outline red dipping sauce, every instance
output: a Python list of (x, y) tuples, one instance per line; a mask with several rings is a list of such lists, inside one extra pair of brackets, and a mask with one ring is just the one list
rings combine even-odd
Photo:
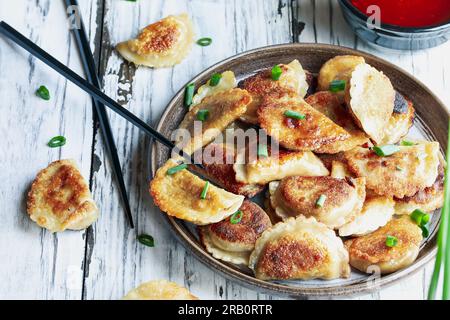
[(360, 11), (367, 16), (367, 8), (371, 5), (376, 5), (380, 7), (381, 11), (381, 22), (384, 23), (404, 27), (425, 27), (443, 24), (450, 22), (450, 0), (350, 0), (351, 3)]

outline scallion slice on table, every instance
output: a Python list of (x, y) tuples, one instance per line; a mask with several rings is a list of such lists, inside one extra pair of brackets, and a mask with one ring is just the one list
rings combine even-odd
[(220, 82), (222, 78), (222, 74), (218, 73), (216, 73), (212, 75), (210, 81), (209, 80), (209, 85), (212, 87), (217, 86)]
[(167, 175), (174, 175), (174, 174), (187, 168), (187, 164), (183, 163), (184, 164), (181, 164), (177, 166), (171, 168), (167, 170)]
[(154, 238), (152, 236), (145, 234), (143, 234), (138, 236), (138, 241), (142, 244), (149, 247), (154, 247)]
[(339, 92), (345, 90), (346, 85), (346, 81), (344, 80), (332, 80), (329, 86), (329, 91), (333, 92), (334, 93)]
[(317, 207), (323, 207), (327, 197), (325, 196), (327, 195), (322, 195), (324, 194), (320, 195), (321, 196), (317, 199), (316, 204)]
[(387, 236), (386, 238), (386, 242), (385, 242), (387, 247), (395, 247), (398, 243), (398, 238), (394, 236)]
[(203, 122), (204, 121), (206, 121), (209, 115), (209, 110), (204, 109), (197, 111), (197, 119)]
[(243, 216), (243, 212), (239, 210), (240, 211), (235, 212), (230, 218), (230, 223), (233, 224), (237, 224), (242, 221)]
[(278, 65), (276, 65), (272, 68), (271, 72), (271, 76), (272, 80), (276, 81), (279, 80), (283, 72), (282, 68)]
[(50, 94), (48, 89), (44, 86), (40, 86), (37, 90), (36, 93), (36, 95), (43, 99), (47, 101), (50, 100)]
[(193, 83), (186, 85), (185, 92), (184, 103), (186, 107), (190, 107), (192, 104), (192, 102), (195, 90), (195, 84)]
[(51, 148), (56, 148), (61, 147), (65, 145), (67, 141), (65, 137), (61, 136), (56, 136), (49, 141), (47, 145)]
[(205, 38), (200, 38), (196, 43), (201, 46), (208, 46), (212, 43), (212, 39), (208, 37), (203, 37)]
[(372, 149), (377, 155), (381, 157), (385, 156), (389, 156), (401, 150), (400, 149), (398, 146), (394, 145), (386, 145), (382, 146), (374, 146)]
[(290, 118), (294, 119), (301, 120), (305, 119), (306, 117), (305, 115), (295, 111), (289, 110), (288, 110), (284, 112), (284, 116)]
[(209, 183), (208, 180), (205, 184), (205, 185), (201, 193), (200, 199), (201, 198), (202, 200), (206, 199), (208, 190), (209, 188)]
[(266, 144), (260, 144), (260, 143), (258, 144), (257, 153), (258, 157), (268, 157), (268, 148)]

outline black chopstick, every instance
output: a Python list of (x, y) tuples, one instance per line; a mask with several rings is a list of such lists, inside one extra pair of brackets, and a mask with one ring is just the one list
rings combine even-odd
[[(110, 159), (111, 165), (118, 184), (119, 190), (129, 224), (131, 228), (134, 228), (133, 218), (131, 212), (129, 201), (123, 177), (121, 165), (110, 124), (104, 105), (92, 98), (95, 113), (97, 117), (100, 127), (102, 133), (106, 151)], [(78, 15), (77, 20), (78, 25), (72, 28), (87, 79), (93, 85), (100, 89), (101, 87), (92, 53), (90, 47), (81, 14), (77, 12)], [(71, 6), (78, 6), (77, 0), (65, 0), (66, 6), (67, 8)]]
[(174, 143), (140, 119), (139, 118), (106, 95), (101, 91), (74, 72), (31, 41), (4, 21), (0, 21), (0, 33), (46, 64), (54, 70), (73, 83), (92, 97), (106, 106), (133, 124), (144, 132), (172, 150), (175, 149), (180, 152), (183, 157), (189, 162), (204, 170), (203, 165), (195, 161), (194, 154), (190, 155), (186, 154), (183, 150), (178, 150)]

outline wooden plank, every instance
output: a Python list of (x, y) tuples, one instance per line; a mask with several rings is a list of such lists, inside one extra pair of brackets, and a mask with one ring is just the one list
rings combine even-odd
[[(196, 0), (192, 1), (144, 1), (134, 2), (107, 0), (105, 7), (104, 43), (105, 47), (102, 56), (102, 68), (104, 75), (104, 89), (106, 93), (124, 104), (137, 115), (149, 123), (155, 124), (172, 96), (191, 78), (205, 68), (238, 52), (270, 44), (290, 42), (292, 38), (290, 30), (290, 12), (286, 1), (225, 1)], [(84, 299), (116, 299), (121, 297), (129, 290), (143, 282), (153, 279), (168, 279), (186, 286), (201, 298), (236, 299), (268, 298), (225, 279), (199, 262), (176, 241), (162, 219), (159, 210), (155, 208), (148, 194), (149, 171), (148, 166), (149, 139), (118, 117), (111, 115), (111, 122), (114, 129), (120, 156), (123, 162), (124, 172), (137, 227), (133, 232), (127, 227), (115, 186), (111, 181), (110, 169), (104, 155), (101, 140), (96, 141), (94, 158), (97, 164), (93, 182), (94, 195), (103, 206), (102, 216), (89, 235), (89, 242), (86, 265)], [(214, 42), (210, 47), (194, 47), (189, 57), (181, 64), (173, 68), (154, 70), (125, 63), (110, 47), (135, 35), (140, 28), (167, 15), (188, 11), (194, 22), (198, 37), (211, 36)], [(157, 247), (150, 249), (138, 244), (135, 236), (141, 233), (153, 234)]]
[[(82, 289), (82, 269), (85, 245), (84, 232), (66, 232), (59, 234), (52, 234), (40, 228), (27, 217), (25, 203), (25, 198), (30, 184), (39, 170), (47, 166), (49, 162), (60, 159), (73, 158), (77, 161), (85, 177), (89, 177), (91, 159), (92, 133), (92, 116), (90, 99), (55, 73), (17, 47), (0, 38), (0, 85), (2, 96), (2, 114), (0, 118), (0, 129), (2, 150), (0, 176), (3, 186), (0, 192), (1, 213), (0, 241), (3, 245), (0, 251), (0, 283), (0, 299), (80, 299)], [(18, 1), (2, 1), (0, 5), (0, 19), (9, 23), (77, 72), (82, 72), (78, 57), (69, 33), (68, 23), (62, 1), (37, 0), (39, 1), (22, 0)], [(94, 36), (98, 6), (94, 1), (82, 0), (81, 12), (90, 19), (89, 28)], [(45, 145), (51, 137), (62, 134), (68, 139), (67, 145), (60, 149), (50, 149)], [(53, 98), (48, 102), (36, 97), (34, 91), (41, 85), (47, 85)]]

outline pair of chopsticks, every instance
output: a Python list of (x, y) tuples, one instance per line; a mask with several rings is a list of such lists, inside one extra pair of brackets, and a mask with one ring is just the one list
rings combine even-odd
[[(194, 155), (187, 155), (184, 151), (177, 148), (173, 142), (147, 124), (128, 110), (106, 95), (96, 86), (99, 85), (92, 56), (85, 32), (79, 30), (75, 32), (82, 49), (83, 63), (85, 67), (90, 66), (87, 73), (89, 77), (96, 85), (94, 85), (84, 79), (31, 41), (4, 21), (0, 21), (0, 33), (24, 49), (32, 55), (46, 64), (51, 68), (70, 81), (87, 93), (96, 101), (96, 111), (100, 110), (100, 114), (103, 115), (104, 124), (108, 123), (105, 127), (108, 130), (109, 121), (107, 121), (106, 112), (102, 113), (101, 106), (106, 106), (118, 114), (137, 127), (145, 133), (170, 149), (174, 150), (189, 162), (201, 169), (205, 169), (202, 164), (196, 163)], [(114, 168), (119, 179), (122, 175), (120, 168), (120, 164), (115, 151), (115, 147), (110, 128), (109, 128), (109, 145), (108, 149), (115, 165)], [(126, 197), (125, 187), (121, 188), (122, 195)], [(130, 225), (133, 226), (131, 214), (129, 216)]]

